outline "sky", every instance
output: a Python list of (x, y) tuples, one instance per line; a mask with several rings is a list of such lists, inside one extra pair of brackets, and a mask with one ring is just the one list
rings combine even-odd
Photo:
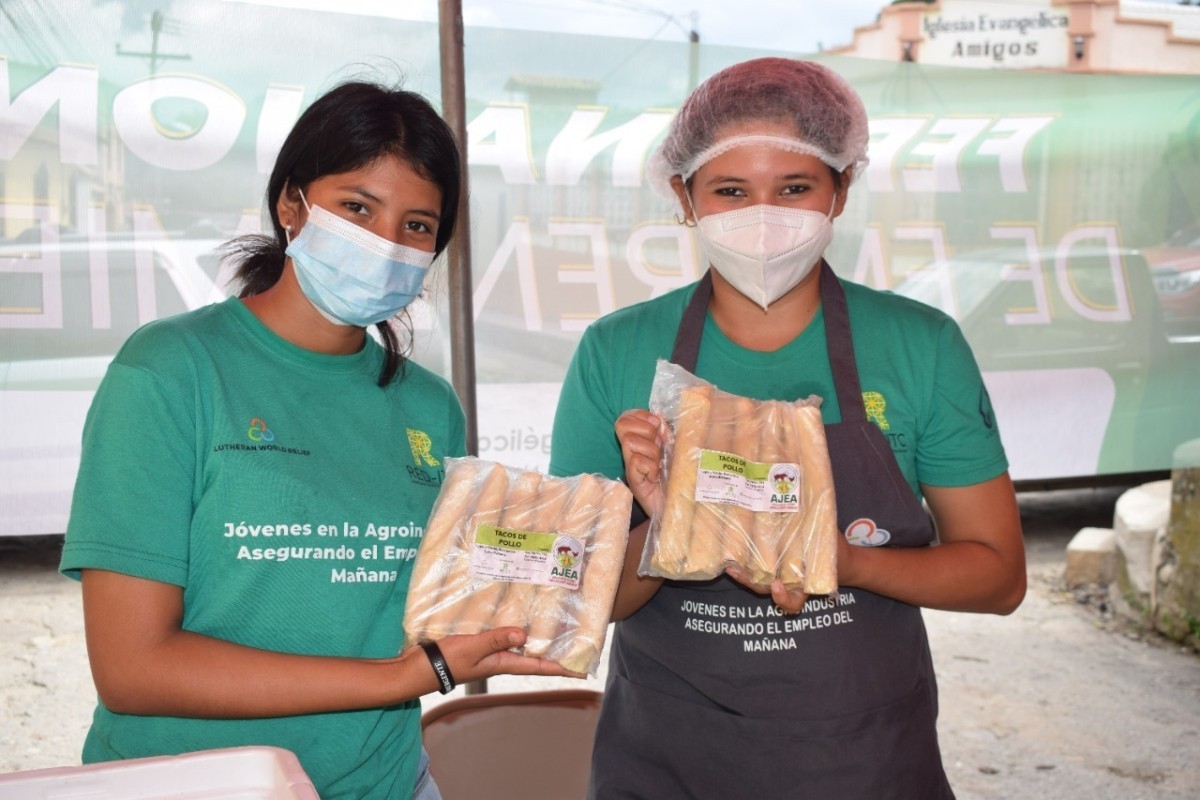
[[(703, 43), (798, 52), (814, 52), (852, 43), (854, 28), (873, 23), (881, 9), (890, 4), (890, 0), (460, 0), (465, 25), (550, 31), (684, 42), (694, 29)], [(437, 20), (439, 0), (252, 0), (267, 4), (368, 14), (432, 22)], [(990, 0), (1002, 4), (1046, 6), (1048, 0)], [(1175, 3), (1179, 0), (1137, 0), (1141, 2)]]
[[(467, 26), (526, 29), (684, 42), (695, 29), (702, 43), (811, 52), (852, 42), (854, 27), (872, 23), (886, 0), (654, 0), (461, 0), (464, 22)], [(437, 21), (438, 0), (260, 0), (266, 3), (316, 9), (375, 14), (413, 20)]]
[(591, 34), (606, 33), (633, 38), (652, 38), (667, 41), (684, 41), (694, 29), (703, 43), (808, 52), (851, 43), (855, 27), (873, 23), (882, 7), (888, 4), (883, 0), (656, 0), (471, 0), (463, 0), (464, 24), (494, 27), (521, 27)]

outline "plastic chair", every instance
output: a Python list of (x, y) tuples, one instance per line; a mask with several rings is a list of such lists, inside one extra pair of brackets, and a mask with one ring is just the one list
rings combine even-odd
[(602, 696), (600, 691), (566, 689), (542, 691), (470, 695), (445, 702), (424, 713), (421, 722), (432, 773), (445, 800), (583, 800), (591, 761), (593, 739)]

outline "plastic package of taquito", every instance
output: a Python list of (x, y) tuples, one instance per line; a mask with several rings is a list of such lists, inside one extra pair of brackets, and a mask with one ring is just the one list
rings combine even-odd
[(446, 474), (416, 557), (403, 622), (406, 645), (432, 641), (454, 634), (472, 634), (504, 626), (518, 626), (528, 633), (522, 654), (544, 657), (578, 673), (596, 674), (625, 554), (633, 496), (625, 485), (597, 474), (553, 477), (473, 457), (446, 458)]
[(648, 406), (663, 421), (666, 433), (660, 477), (664, 501), (662, 512), (651, 520), (638, 574), (681, 580), (706, 580), (722, 575), (727, 566), (738, 565), (754, 583), (765, 588), (778, 578), (788, 588), (820, 595), (836, 592), (837, 517), (834, 488), (818, 395), (793, 401), (755, 400), (723, 391), (677, 365), (659, 359)]

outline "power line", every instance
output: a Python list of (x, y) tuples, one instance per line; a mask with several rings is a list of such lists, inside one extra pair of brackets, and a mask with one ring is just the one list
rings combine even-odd
[(156, 10), (151, 15), (150, 25), (152, 34), (151, 49), (145, 52), (123, 50), (119, 42), (116, 45), (116, 55), (121, 56), (148, 58), (150, 63), (150, 75), (156, 75), (159, 61), (170, 60), (190, 60), (191, 56), (187, 54), (162, 53), (159, 48), (159, 35), (165, 29), (168, 34), (178, 34), (182, 32), (182, 27), (177, 20), (169, 19)]

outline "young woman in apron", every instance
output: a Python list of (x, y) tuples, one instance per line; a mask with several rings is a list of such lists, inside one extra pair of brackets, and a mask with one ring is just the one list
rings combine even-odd
[(920, 607), (1007, 614), (1019, 606), (1025, 591), (1024, 553), (1015, 495), (981, 375), (953, 319), (915, 302), (839, 280), (822, 256), (853, 179), (866, 163), (867, 119), (860, 99), (836, 74), (818, 64), (771, 57), (735, 65), (711, 77), (685, 102), (652, 163), (652, 179), (670, 187), (710, 267), (700, 282), (601, 319), (585, 334), (566, 378), (556, 419), (551, 470), (562, 474), (596, 471), (625, 476), (642, 509), (651, 517), (660, 510), (659, 467), (663, 440), (660, 421), (645, 409), (657, 358), (667, 358), (726, 391), (766, 400), (821, 395), (840, 529), (837, 596), (808, 598), (776, 582), (768, 591), (749, 582), (735, 564), (714, 581), (682, 582), (636, 575), (648, 522), (633, 526), (617, 603), (608, 682), (594, 752), (591, 796), (598, 798), (952, 798), (938, 749), (936, 684)]

